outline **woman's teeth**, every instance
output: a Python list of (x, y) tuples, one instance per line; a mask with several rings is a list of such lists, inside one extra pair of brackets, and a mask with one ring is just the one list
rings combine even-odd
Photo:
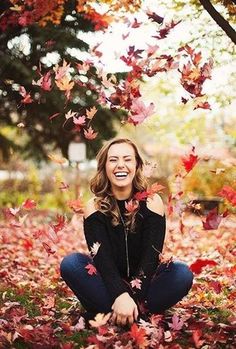
[(115, 176), (118, 178), (122, 179), (127, 177), (128, 173), (124, 172), (119, 172), (115, 173)]

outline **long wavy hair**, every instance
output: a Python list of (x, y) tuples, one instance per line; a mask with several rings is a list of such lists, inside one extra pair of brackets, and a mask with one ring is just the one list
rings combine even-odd
[(135, 207), (136, 207), (134, 211), (130, 212), (126, 211), (125, 214), (125, 225), (129, 230), (131, 232), (135, 232), (135, 218), (139, 210), (139, 202), (133, 198), (134, 194), (147, 189), (147, 183), (146, 179), (143, 174), (143, 167), (144, 163), (140, 155), (137, 147), (130, 139), (124, 138), (116, 138), (108, 142), (101, 148), (96, 157), (97, 161), (97, 171), (95, 175), (90, 182), (90, 189), (95, 196), (95, 204), (96, 208), (105, 214), (111, 216), (111, 221), (113, 226), (117, 226), (121, 221), (120, 216), (120, 212), (119, 207), (113, 193), (112, 192), (111, 185), (106, 173), (106, 164), (108, 151), (111, 146), (115, 144), (127, 143), (133, 147), (135, 153), (136, 163), (136, 170), (135, 175), (133, 179), (132, 186), (133, 186), (131, 196), (128, 200), (132, 199)]

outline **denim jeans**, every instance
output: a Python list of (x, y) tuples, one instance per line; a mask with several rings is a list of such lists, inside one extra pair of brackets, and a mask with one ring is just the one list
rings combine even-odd
[[(114, 301), (109, 294), (101, 276), (99, 273), (91, 275), (87, 274), (89, 270), (85, 269), (88, 263), (93, 263), (89, 256), (81, 253), (73, 253), (63, 258), (60, 267), (61, 275), (63, 279), (76, 296), (87, 311), (97, 313), (107, 313), (111, 311), (111, 307)], [(160, 264), (157, 269), (155, 275), (152, 279), (147, 293), (146, 304), (147, 310), (153, 313), (161, 313), (175, 304), (185, 296), (191, 288), (193, 280), (193, 275), (187, 265), (181, 262), (171, 262), (168, 264)]]

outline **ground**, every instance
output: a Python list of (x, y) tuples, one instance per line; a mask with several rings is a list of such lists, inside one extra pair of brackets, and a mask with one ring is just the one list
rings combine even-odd
[[(66, 221), (46, 212), (31, 212), (16, 223), (14, 215), (5, 212), (6, 216), (0, 223), (0, 348), (29, 348), (36, 349), (59, 348), (63, 349), (82, 348), (157, 348), (161, 349), (202, 348), (206, 349), (235, 348), (234, 336), (236, 320), (235, 298), (236, 292), (233, 288), (233, 280), (236, 271), (235, 260), (235, 231), (236, 221), (232, 214), (223, 219), (217, 230), (204, 230), (200, 218), (193, 215), (185, 215), (181, 227), (176, 219), (169, 218), (163, 261), (170, 258), (186, 262), (194, 270), (194, 283), (191, 291), (179, 304), (167, 311), (165, 315), (142, 319), (130, 328), (118, 328), (108, 323), (101, 325), (103, 319), (97, 318), (93, 326), (85, 327), (81, 315), (82, 309), (79, 303), (60, 277), (59, 266), (62, 257), (74, 251), (86, 251), (86, 245), (83, 237), (81, 216), (75, 215)], [(56, 224), (52, 224), (56, 219)]]

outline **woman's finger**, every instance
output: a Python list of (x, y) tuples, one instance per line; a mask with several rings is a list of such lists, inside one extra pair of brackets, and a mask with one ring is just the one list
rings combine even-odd
[(128, 322), (131, 326), (132, 325), (134, 321), (134, 317), (132, 315), (128, 317)]

